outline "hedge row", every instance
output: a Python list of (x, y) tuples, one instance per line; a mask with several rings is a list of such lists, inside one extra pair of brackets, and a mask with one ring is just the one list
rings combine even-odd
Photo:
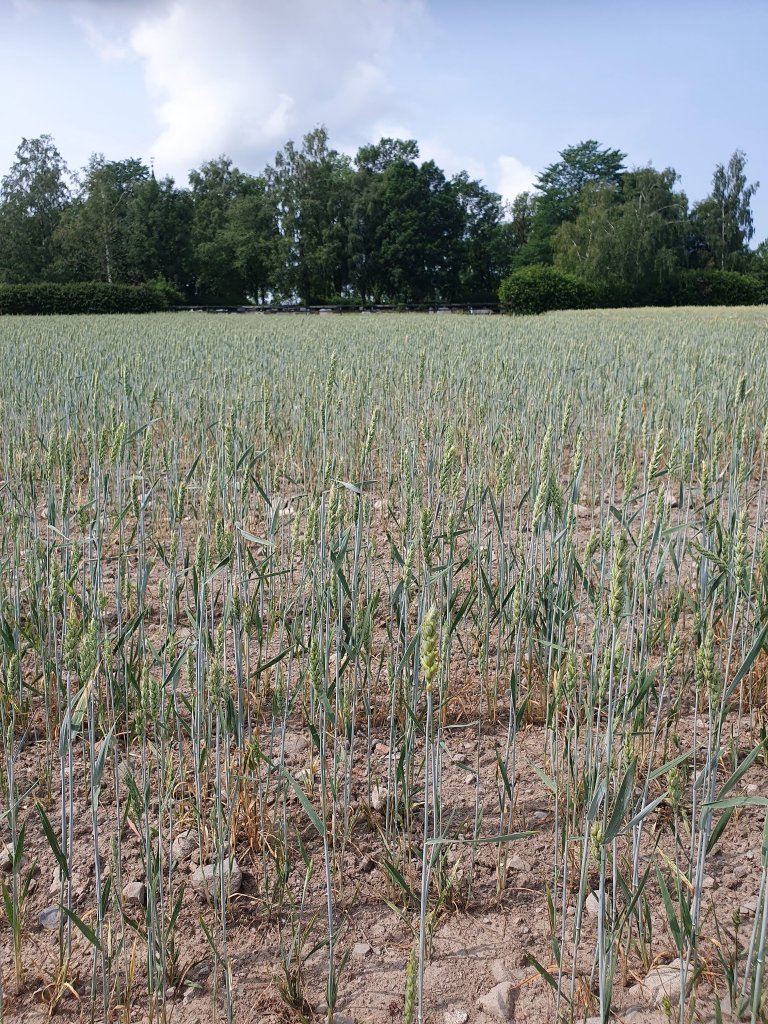
[(678, 274), (673, 278), (669, 292), (669, 305), (753, 305), (765, 303), (768, 299), (768, 285), (757, 277), (725, 270), (706, 269), (685, 271)]
[(552, 310), (593, 308), (597, 303), (597, 297), (593, 288), (576, 276), (562, 272), (550, 266), (535, 265), (520, 269), (502, 281), (499, 293), (499, 300), (503, 310), (522, 315), (543, 313)]
[(639, 296), (606, 287), (599, 290), (579, 278), (550, 266), (535, 265), (523, 268), (513, 273), (502, 282), (499, 294), (500, 303), (505, 311), (521, 315), (541, 313), (552, 310), (641, 305), (675, 306), (702, 305), (752, 305), (768, 303), (768, 282), (756, 277), (724, 270), (710, 269), (681, 271), (671, 277), (655, 294)]
[(0, 314), (31, 314), (140, 313), (160, 311), (183, 301), (175, 291), (163, 283), (132, 285), (86, 282), (61, 284), (52, 283), (11, 285), (0, 285)]

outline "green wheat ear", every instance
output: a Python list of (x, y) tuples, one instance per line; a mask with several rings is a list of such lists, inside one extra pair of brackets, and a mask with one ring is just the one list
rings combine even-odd
[(418, 958), (415, 946), (410, 953), (406, 967), (406, 977), (404, 1003), (403, 1020), (404, 1024), (413, 1024), (415, 1015), (417, 982), (417, 966)]
[(438, 636), (438, 621), (436, 607), (432, 606), (428, 611), (422, 623), (421, 656), (421, 666), (424, 679), (426, 692), (431, 693), (440, 669), (440, 658)]

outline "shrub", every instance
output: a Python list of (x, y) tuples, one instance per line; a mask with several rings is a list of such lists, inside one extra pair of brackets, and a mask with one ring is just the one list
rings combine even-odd
[(670, 283), (669, 302), (674, 305), (753, 305), (765, 302), (768, 298), (765, 285), (759, 278), (731, 271), (716, 269), (685, 270), (674, 276)]
[(140, 313), (158, 311), (168, 308), (172, 304), (181, 303), (183, 298), (164, 282), (138, 285), (110, 284), (99, 282), (78, 282), (62, 284), (52, 283), (14, 285), (0, 285), (0, 314), (71, 314), (94, 313)]
[(596, 294), (591, 286), (576, 276), (560, 271), (552, 267), (539, 265), (522, 268), (514, 272), (502, 281), (499, 292), (499, 300), (504, 310), (516, 314), (537, 314), (552, 310), (592, 308), (596, 305)]

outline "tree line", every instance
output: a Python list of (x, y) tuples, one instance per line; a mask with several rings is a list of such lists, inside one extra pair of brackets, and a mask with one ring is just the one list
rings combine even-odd
[(726, 271), (768, 284), (768, 241), (751, 249), (754, 232), (751, 202), (758, 184), (747, 181), (745, 153), (737, 151), (713, 172), (711, 194), (690, 206), (674, 169), (626, 168), (626, 154), (589, 140), (567, 148), (538, 175), (534, 189), (505, 204), (500, 196), (464, 172), (449, 176), (432, 160), (421, 161), (417, 141), (385, 138), (360, 148), (353, 159), (331, 148), (325, 127), (307, 133), (299, 147), (289, 141), (260, 175), (245, 173), (223, 155), (192, 170), (184, 188), (169, 177), (160, 178), (140, 159), (108, 160), (95, 153), (82, 171), (71, 175), (52, 137), (22, 139), (12, 165), (0, 183), (0, 284), (99, 282), (113, 284), (168, 283), (190, 303), (299, 302), (306, 305), (335, 302), (376, 303), (478, 303), (496, 301), (502, 281), (523, 268), (547, 266), (586, 283), (602, 303), (669, 302), (671, 284), (685, 271)]

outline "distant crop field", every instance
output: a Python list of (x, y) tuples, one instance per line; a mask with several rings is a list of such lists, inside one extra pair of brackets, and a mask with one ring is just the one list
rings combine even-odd
[(0, 968), (0, 1020), (203, 1021), (609, 1021), (766, 1020), (764, 965), (768, 927), (768, 657), (768, 357), (768, 309), (595, 311), (528, 318), (411, 315), (8, 317), (0, 322)]

